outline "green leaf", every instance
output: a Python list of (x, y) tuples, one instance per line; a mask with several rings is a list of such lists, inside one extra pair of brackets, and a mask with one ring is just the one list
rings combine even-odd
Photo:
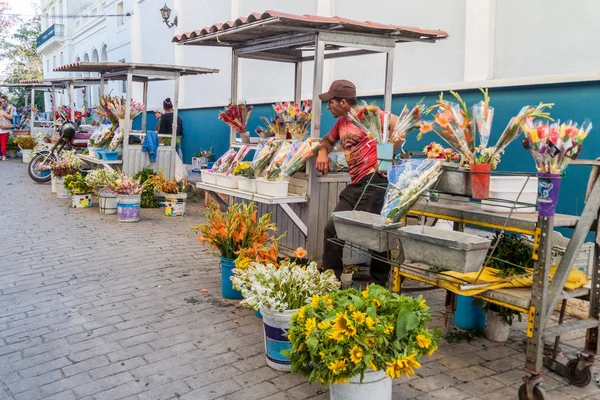
[(398, 315), (396, 330), (398, 339), (402, 339), (406, 336), (407, 332), (407, 321), (410, 311), (406, 309), (401, 309), (400, 313)]
[(316, 336), (312, 335), (311, 335), (307, 341), (307, 345), (310, 351), (313, 352), (314, 352), (319, 344), (319, 342)]
[(415, 329), (419, 326), (419, 319), (416, 313), (412, 312), (407, 316), (406, 327), (406, 331), (409, 332)]

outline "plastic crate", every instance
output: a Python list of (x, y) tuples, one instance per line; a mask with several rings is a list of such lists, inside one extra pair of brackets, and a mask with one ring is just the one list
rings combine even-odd
[[(581, 271), (586, 273), (587, 276), (591, 276), (594, 260), (595, 246), (593, 242), (586, 242), (581, 247), (574, 261), (573, 266)], [(552, 261), (553, 265), (558, 265), (561, 261), (570, 239), (555, 231), (553, 234)], [(530, 236), (525, 236), (521, 236), (521, 240), (532, 245), (533, 245), (533, 238)]]

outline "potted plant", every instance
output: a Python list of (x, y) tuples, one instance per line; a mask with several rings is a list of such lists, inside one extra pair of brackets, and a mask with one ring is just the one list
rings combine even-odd
[(117, 195), (113, 192), (107, 189), (107, 186), (111, 185), (120, 177), (120, 173), (118, 171), (110, 170), (102, 168), (93, 170), (88, 173), (85, 178), (87, 183), (97, 195), (99, 200), (99, 205), (100, 213), (107, 214), (115, 214), (117, 211)]
[(420, 366), (419, 359), (426, 354), (430, 355), (437, 349), (441, 333), (439, 329), (430, 330), (425, 325), (432, 320), (429, 309), (424, 299), (395, 294), (380, 286), (371, 284), (362, 292), (355, 289), (340, 290), (327, 296), (314, 296), (310, 302), (293, 315), (288, 336), (291, 343), (291, 371), (306, 376), (311, 384), (317, 382), (330, 385), (330, 398), (334, 400), (341, 399), (369, 399), (392, 400), (392, 379), (413, 375)]
[(165, 214), (168, 216), (183, 216), (185, 213), (185, 208), (187, 196), (186, 189), (191, 185), (184, 180), (178, 181), (174, 179), (172, 180), (167, 180), (161, 172), (159, 172), (149, 179), (154, 186), (155, 190), (158, 190), (163, 193), (166, 201), (165, 208)]
[(15, 137), (13, 135), (9, 135), (9, 137), (7, 143), (6, 152), (7, 150), (6, 156), (10, 158), (15, 158), (17, 153), (19, 149), (18, 145), (14, 142)]
[(193, 171), (199, 172), (202, 167), (207, 167), (208, 163), (208, 162), (212, 160), (213, 154), (212, 148), (208, 149), (210, 150), (201, 150), (192, 157), (192, 163)]
[(117, 195), (117, 220), (121, 222), (138, 222), (140, 219), (140, 209), (141, 195), (144, 185), (140, 181), (127, 176), (123, 174), (113, 182), (110, 182), (107, 186), (108, 189)]
[(233, 175), (237, 176), (238, 184), (238, 188), (243, 191), (251, 193), (256, 193), (256, 187), (255, 172), (252, 167), (250, 162), (245, 161), (238, 164), (233, 170)]
[[(244, 298), (241, 304), (260, 311), (263, 319), (267, 365), (277, 370), (288, 371), (292, 368), (289, 357), (290, 343), (286, 336), (292, 316), (312, 298), (318, 298), (322, 295), (329, 297), (328, 293), (339, 288), (339, 283), (332, 270), (319, 271), (316, 263), (312, 262), (305, 266), (301, 266), (286, 258), (281, 264), (253, 262), (246, 268), (236, 268), (232, 279), (234, 287), (240, 290)], [(289, 351), (285, 355), (281, 353), (282, 348)]]
[(33, 150), (36, 145), (36, 142), (32, 136), (28, 135), (24, 136), (15, 136), (14, 141), (21, 150), (23, 163), (29, 163)]
[(514, 317), (517, 316), (520, 323), (523, 320), (520, 312), (501, 306), (490, 303), (485, 303), (483, 307), (485, 312), (487, 312), (487, 323), (485, 331), (487, 338), (495, 342), (505, 343), (509, 339), (510, 333), (510, 329), (514, 320)]
[(92, 187), (88, 183), (85, 178), (78, 172), (72, 175), (66, 175), (63, 181), (63, 185), (68, 191), (71, 195), (72, 205), (73, 208), (84, 208), (91, 207), (92, 201)]
[(352, 283), (353, 273), (359, 270), (358, 266), (349, 265), (345, 265), (344, 264), (342, 273), (340, 278), (342, 285), (343, 288), (349, 288)]
[(271, 223), (272, 212), (258, 217), (255, 205), (252, 201), (248, 203), (233, 203), (226, 211), (222, 211), (216, 204), (211, 203), (209, 210), (205, 215), (208, 222), (190, 228), (190, 232), (198, 233), (199, 242), (209, 244), (220, 257), (221, 273), (221, 288), (223, 297), (230, 299), (241, 299), (242, 295), (240, 291), (234, 289), (230, 279), (233, 273), (235, 259), (241, 250), (263, 245), (269, 242), (269, 234), (277, 231), (275, 224)]
[(49, 163), (47, 167), (49, 168), (56, 181), (56, 192), (58, 198), (70, 198), (68, 190), (64, 187), (63, 180), (65, 176), (75, 174), (85, 163), (76, 156), (74, 151), (67, 151), (62, 154), (62, 158), (56, 161)]
[(134, 178), (145, 184), (143, 190), (141, 194), (141, 208), (159, 208), (160, 204), (154, 183), (152, 179), (156, 174), (152, 168), (147, 167), (134, 174), (133, 177)]

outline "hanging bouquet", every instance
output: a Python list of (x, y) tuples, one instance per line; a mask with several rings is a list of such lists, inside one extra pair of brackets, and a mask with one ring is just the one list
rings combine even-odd
[(421, 116), (425, 109), (425, 105), (423, 104), (423, 100), (420, 100), (411, 110), (405, 105), (402, 111), (398, 117), (394, 130), (391, 135), (391, 143), (399, 142), (404, 143), (406, 139), (406, 134), (410, 131), (416, 128)]
[(272, 106), (274, 110), (285, 126), (286, 137), (289, 134), (293, 140), (303, 140), (308, 133), (312, 117), (312, 104), (310, 100), (305, 100), (299, 104), (291, 102), (279, 102)]
[(189, 232), (194, 232), (198, 234), (198, 240), (202, 243), (207, 243), (224, 258), (235, 259), (240, 251), (257, 245), (266, 244), (269, 239), (269, 233), (276, 233), (277, 229), (275, 224), (271, 223), (271, 214), (265, 214), (258, 219), (257, 214), (258, 212), (253, 201), (246, 203), (235, 203), (230, 206), (227, 211), (223, 211), (218, 207), (211, 203), (209, 211), (205, 215), (209, 223), (197, 225), (191, 228)]
[(109, 95), (105, 95), (100, 97), (98, 105), (96, 109), (96, 114), (110, 123), (114, 130), (117, 124), (119, 119), (112, 111), (112, 109), (108, 104), (113, 104), (116, 100), (116, 98)]
[(233, 169), (232, 174), (236, 176), (241, 176), (250, 179), (254, 179), (255, 177), (255, 172), (253, 168), (252, 167), (251, 163), (246, 161), (247, 162), (242, 162), (240, 163)]
[(254, 169), (256, 177), (261, 176), (264, 170), (268, 167), (270, 162), (282, 143), (282, 142), (270, 138), (260, 149), (255, 152), (254, 158), (252, 162), (252, 168)]
[[(418, 139), (425, 133), (433, 131), (452, 147), (459, 152), (466, 163), (481, 164), (491, 164), (494, 169), (499, 162), (504, 149), (518, 136), (523, 122), (528, 118), (549, 118), (549, 114), (545, 110), (554, 105), (541, 103), (536, 107), (524, 106), (518, 115), (511, 119), (495, 146), (487, 148), (494, 112), (494, 108), (489, 106), (490, 99), (487, 89), (480, 89), (485, 99), (470, 109), (457, 92), (449, 91), (459, 103), (454, 103), (444, 100), (442, 92), (436, 105), (429, 108), (426, 113), (436, 111), (433, 121), (423, 122)], [(476, 130), (479, 134), (480, 144), (476, 145)]]
[(45, 170), (49, 169), (55, 177), (62, 177), (74, 174), (85, 165), (83, 161), (76, 156), (74, 151), (66, 151), (61, 154), (62, 158), (56, 161), (51, 162), (45, 166)]
[(154, 187), (155, 191), (159, 191), (166, 194), (181, 194), (186, 193), (187, 188), (190, 186), (190, 183), (184, 180), (177, 181), (177, 179), (167, 180), (161, 171), (148, 178), (149, 183)]
[(523, 125), (523, 130), (526, 137), (522, 142), (525, 148), (530, 151), (534, 159), (538, 172), (557, 174), (563, 174), (571, 160), (575, 160), (580, 153), (583, 147), (582, 143), (588, 135), (592, 128), (592, 124), (589, 120), (585, 120), (580, 127), (578, 124), (571, 121), (561, 124), (560, 122), (552, 123), (545, 121), (535, 121), (532, 119), (527, 119)]
[(86, 179), (78, 172), (73, 174), (66, 175), (63, 182), (64, 188), (68, 190), (72, 194), (78, 195), (91, 193), (93, 188), (89, 185)]
[(413, 160), (400, 160), (398, 164), (392, 167), (388, 172), (388, 180), (389, 184), (386, 193), (381, 215), (386, 218), (386, 223), (396, 223), (405, 215), (416, 202), (421, 194), (433, 185), (441, 175), (442, 160), (428, 159), (421, 160), (415, 159)]
[[(112, 97), (109, 96), (106, 100), (106, 106), (111, 113), (115, 117), (119, 120), (125, 119), (126, 115), (126, 98), (122, 96)], [(131, 121), (145, 110), (144, 104), (139, 103), (130, 98), (130, 119)]]
[(377, 141), (377, 143), (383, 143), (387, 142), (387, 139), (382, 127), (379, 113), (379, 109), (375, 104), (369, 105), (363, 101), (363, 105), (358, 110), (358, 111), (353, 108), (348, 112), (347, 116), (351, 123), (358, 127), (362, 131), (366, 133), (369, 138)]
[(219, 115), (219, 119), (224, 122), (228, 125), (237, 133), (241, 134), (247, 132), (247, 127), (248, 121), (254, 107), (248, 106), (245, 102), (243, 103), (235, 104), (231, 104), (225, 107), (225, 108)]
[(124, 195), (137, 195), (142, 193), (144, 186), (140, 181), (127, 176), (122, 173), (116, 180), (107, 184), (107, 189), (114, 193)]
[(241, 291), (244, 298), (240, 304), (256, 310), (263, 308), (280, 312), (288, 310), (298, 309), (305, 305), (312, 296), (325, 295), (339, 288), (340, 284), (332, 270), (320, 272), (316, 263), (312, 262), (303, 267), (290, 260), (285, 260), (278, 267), (272, 264), (252, 263), (246, 269), (234, 269), (232, 280), (234, 288)]
[(113, 183), (120, 177), (120, 173), (118, 171), (102, 168), (100, 169), (95, 169), (87, 174), (85, 178), (87, 185), (91, 187), (93, 191), (94, 190), (99, 191), (104, 188)]
[(423, 151), (428, 159), (441, 159), (445, 161), (450, 163), (454, 162), (458, 162), (460, 159), (460, 155), (451, 148), (445, 148), (436, 142), (432, 142), (423, 149)]
[(281, 168), (281, 172), (279, 178), (281, 180), (287, 181), (298, 171), (305, 165), (307, 160), (314, 155), (317, 149), (320, 145), (320, 140), (313, 138), (307, 138), (302, 144), (298, 150), (292, 157), (283, 164)]
[(291, 343), (291, 351), (285, 351), (290, 356), (292, 373), (299, 373), (308, 378), (310, 384), (317, 382), (324, 384), (334, 384), (345, 383), (351, 378), (358, 375), (362, 377), (367, 370), (385, 370), (386, 375), (392, 379), (412, 376), (420, 366), (419, 360), (423, 356), (432, 354), (437, 350), (441, 333), (439, 329), (430, 330), (426, 326), (431, 320), (429, 308), (422, 296), (415, 298), (390, 292), (383, 287), (372, 284), (360, 293), (357, 289), (340, 290), (324, 296), (314, 295), (310, 302), (293, 315), (288, 336)]
[(230, 148), (227, 152), (222, 155), (214, 164), (210, 172), (219, 173), (223, 173), (227, 172), (231, 164), (235, 158), (237, 153), (236, 149)]
[(261, 120), (266, 124), (266, 129), (262, 127), (258, 127), (255, 132), (263, 139), (272, 137), (273, 136), (279, 139), (286, 139), (287, 135), (285, 128), (285, 125), (281, 118), (277, 115), (269, 120), (269, 119), (265, 117), (261, 117)]

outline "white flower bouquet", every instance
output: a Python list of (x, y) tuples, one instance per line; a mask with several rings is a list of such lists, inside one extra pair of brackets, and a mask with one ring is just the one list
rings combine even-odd
[(388, 178), (389, 184), (386, 192), (384, 205), (380, 214), (386, 218), (386, 223), (395, 223), (399, 221), (401, 217), (405, 215), (418, 199), (421, 194), (435, 183), (440, 176), (442, 163), (441, 160), (429, 159), (420, 160), (415, 159), (413, 160), (400, 160), (400, 162), (388, 171)]
[(278, 268), (272, 264), (265, 264), (254, 262), (244, 269), (234, 269), (232, 280), (234, 288), (241, 291), (244, 298), (240, 303), (258, 311), (260, 307), (279, 312), (301, 308), (315, 294), (320, 295), (339, 289), (340, 283), (332, 270), (320, 272), (315, 262), (311, 262), (306, 266), (301, 266), (286, 259)]

